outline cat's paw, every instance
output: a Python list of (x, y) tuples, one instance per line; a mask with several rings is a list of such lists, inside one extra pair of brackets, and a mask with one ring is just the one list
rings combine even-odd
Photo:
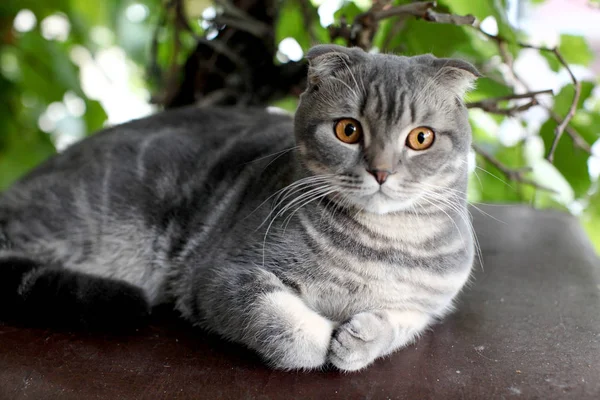
[(276, 291), (264, 295), (258, 304), (260, 305), (250, 322), (248, 336), (250, 342), (273, 368), (287, 370), (308, 370), (320, 368), (326, 363), (329, 345), (334, 327), (334, 323), (311, 309), (298, 297), (290, 293), (282, 291)]
[(354, 371), (362, 369), (369, 365), (377, 358), (383, 354), (392, 341), (393, 332), (391, 326), (384, 316), (376, 313), (366, 312), (356, 315), (349, 321), (339, 327), (335, 332), (331, 340), (328, 360), (337, 368), (344, 371)]

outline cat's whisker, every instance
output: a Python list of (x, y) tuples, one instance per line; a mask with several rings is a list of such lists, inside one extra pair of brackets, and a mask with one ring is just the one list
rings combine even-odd
[(337, 189), (333, 189), (323, 193), (319, 194), (310, 198), (306, 200), (298, 207), (284, 220), (283, 224), (285, 225), (284, 228), (284, 233), (289, 223), (295, 214), (302, 208), (316, 200), (321, 199), (337, 191)]
[(451, 216), (443, 209), (437, 204), (431, 201), (432, 200), (436, 200), (440, 201), (440, 199), (436, 197), (431, 196), (426, 193), (424, 193), (420, 199), (425, 201), (446, 215), (452, 222), (455, 226), (464, 243), (464, 239), (461, 232), (459, 227)]
[(289, 152), (294, 151), (300, 148), (300, 146), (295, 146), (278, 155), (266, 165), (263, 169), (264, 172), (271, 164), (272, 164), (281, 157), (288, 153)]
[(279, 195), (276, 200), (274, 207), (275, 207), (287, 198), (293, 193), (297, 191), (297, 189), (314, 184), (326, 183), (331, 179), (332, 175), (319, 175), (317, 176), (313, 176), (300, 179), (287, 186), (279, 191)]
[[(487, 173), (493, 177), (497, 179), (503, 183), (507, 186), (514, 190), (514, 188), (509, 184), (496, 175), (482, 168), (477, 165), (474, 165), (475, 169), (473, 171), (474, 174), (478, 181), (479, 181), (480, 189), (483, 190), (483, 185), (481, 179), (477, 173), (477, 169)], [(459, 160), (468, 166), (469, 162), (464, 160)]]
[[(424, 183), (420, 183), (425, 186), (434, 188), (445, 192), (456, 193), (458, 193), (453, 195), (455, 196), (462, 195), (466, 196), (466, 192), (461, 191), (451, 188), (434, 185), (423, 182)], [(507, 224), (505, 221), (502, 221), (496, 218), (475, 205), (474, 203), (470, 203), (472, 207), (481, 213), (481, 214), (489, 217), (500, 223)]]
[(291, 192), (280, 201), (282, 201), (290, 195), (303, 187), (318, 183), (324, 181), (328, 176), (324, 175), (322, 176), (315, 176), (301, 179), (277, 191), (271, 195), (266, 199), (248, 215), (244, 219), (248, 218), (264, 205), (266, 203), (274, 197), (277, 196), (275, 201), (275, 205), (265, 219), (256, 229), (256, 230), (260, 229), (269, 218), (277, 207), (280, 202), (279, 198), (287, 191)]
[(468, 194), (464, 191), (460, 191), (460, 190), (442, 186), (430, 184), (425, 182), (422, 182), (421, 185), (445, 191), (451, 191), (451, 192), (466, 196)]
[(447, 206), (457, 213), (470, 228), (471, 233), (473, 237), (475, 245), (475, 249), (481, 265), (483, 270), (483, 258), (480, 244), (472, 222), (472, 217), (468, 209), (464, 208), (461, 208), (456, 204), (438, 195), (432, 195), (431, 193), (425, 192), (424, 196), (427, 197), (428, 195), (430, 200), (438, 201)]
[(483, 184), (481, 179), (478, 174), (476, 170), (474, 168), (473, 173), (477, 179), (479, 183), (480, 187), (480, 188), (483, 192)]
[[(265, 261), (265, 253), (266, 241), (270, 230), (273, 224), (277, 219), (281, 215), (282, 215), (294, 205), (292, 204), (296, 204), (300, 201), (302, 201), (309, 197), (322, 191), (329, 189), (326, 187), (322, 187), (322, 186), (315, 189), (312, 189), (299, 195), (299, 196), (292, 200), (288, 203), (281, 209), (277, 213), (271, 220), (266, 230), (263, 240), (263, 266)], [(271, 215), (273, 211), (272, 211), (267, 218)], [(274, 211), (278, 208), (274, 207)]]
[[(275, 160), (282, 155), (290, 151), (292, 151), (299, 148), (299, 146), (292, 146), (294, 147), (287, 148), (268, 155), (260, 157), (256, 159), (249, 161), (245, 163), (241, 164), (243, 166), (255, 163), (268, 158), (276, 156)], [(267, 168), (269, 164), (267, 164)]]
[(305, 198), (324, 190), (329, 190), (332, 188), (328, 185), (323, 185), (305, 192), (291, 201), (287, 203), (283, 208), (282, 206), (282, 212), (284, 213), (301, 201)]
[(512, 189), (515, 190), (515, 188), (506, 181), (502, 179), (498, 176), (488, 171), (481, 167), (477, 166), (474, 167), (484, 172), (493, 177), (507, 186)]

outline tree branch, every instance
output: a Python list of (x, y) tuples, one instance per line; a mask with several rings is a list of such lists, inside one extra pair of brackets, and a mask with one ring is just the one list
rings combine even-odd
[[(567, 126), (575, 114), (581, 93), (581, 84), (577, 79), (557, 47), (551, 48), (541, 46), (537, 46), (521, 42), (516, 43), (523, 48), (534, 49), (540, 51), (552, 53), (563, 67), (567, 70), (575, 89), (575, 91), (572, 102), (566, 115), (562, 118), (547, 107), (546, 108), (553, 113), (552, 117), (558, 124), (554, 132), (554, 138), (546, 158), (549, 162), (553, 162), (556, 149), (561, 138), (566, 130), (569, 135), (577, 146), (591, 153), (591, 149), (585, 140), (573, 129)], [(506, 48), (507, 40), (499, 35), (491, 35), (483, 31), (479, 25), (473, 25), (477, 30), (497, 43), (503, 60), (509, 67), (513, 76), (523, 87), (528, 87), (523, 80), (518, 77), (514, 70), (512, 63), (512, 59)]]
[(304, 22), (308, 30), (309, 37), (312, 45), (318, 44), (318, 40), (317, 36), (313, 27), (314, 25), (315, 16), (313, 13), (314, 9), (311, 4), (309, 0), (298, 0), (302, 11), (303, 17)]
[(476, 18), (470, 14), (468, 15), (462, 16), (450, 14), (439, 13), (432, 10), (428, 9), (424, 18), (427, 21), (441, 23), (457, 25), (472, 25), (476, 22)]
[[(516, 94), (494, 98), (487, 99), (476, 102), (466, 103), (467, 108), (478, 108), (491, 113), (510, 116), (528, 109), (539, 104), (535, 96), (542, 94), (552, 94), (554, 91), (550, 90), (545, 90), (520, 94)], [(525, 99), (530, 98), (531, 100), (525, 104), (506, 108), (500, 107), (499, 102), (520, 99)]]
[(571, 105), (566, 115), (563, 119), (557, 126), (554, 133), (555, 135), (553, 142), (546, 158), (549, 162), (554, 162), (554, 156), (558, 143), (571, 119), (572, 119), (575, 114), (581, 93), (582, 85), (576, 78), (565, 59), (556, 47), (552, 49), (541, 48), (537, 48), (542, 51), (551, 51), (565, 68), (569, 74), (574, 86), (575, 91)]
[(396, 6), (390, 7), (386, 9), (379, 11), (370, 10), (366, 13), (371, 13), (375, 20), (379, 21), (386, 18), (403, 15), (410, 15), (421, 18), (425, 18), (427, 11), (434, 7), (438, 6), (435, 1), (427, 1), (425, 2), (417, 2)]
[(449, 14), (439, 13), (432, 9), (437, 6), (436, 1), (425, 1), (383, 8), (379, 2), (375, 2), (372, 8), (364, 13), (357, 15), (350, 26), (343, 19), (338, 27), (333, 25), (329, 27), (330, 36), (332, 41), (338, 38), (343, 38), (347, 42), (349, 46), (357, 46), (367, 50), (372, 47), (372, 41), (378, 28), (378, 25), (381, 20), (393, 17), (412, 16), (432, 22), (459, 25), (473, 25), (477, 20), (471, 15), (462, 16)]
[(223, 15), (215, 17), (212, 21), (219, 23), (227, 24), (235, 27), (239, 29), (250, 33), (257, 37), (263, 37), (269, 34), (271, 27), (263, 22), (256, 19), (233, 4), (228, 0), (214, 0), (216, 4), (220, 5), (224, 11)]

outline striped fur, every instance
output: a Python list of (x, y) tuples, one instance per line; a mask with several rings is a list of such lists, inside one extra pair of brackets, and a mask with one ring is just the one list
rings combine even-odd
[[(63, 315), (71, 303), (86, 302), (84, 288), (121, 284), (113, 297), (100, 299), (108, 306), (131, 300), (131, 309), (141, 310), (138, 297), (152, 305), (170, 303), (185, 319), (257, 351), (273, 367), (287, 369), (314, 369), (330, 363), (345, 371), (358, 370), (414, 340), (425, 328), (452, 308), (452, 301), (468, 279), (474, 255), (472, 232), (466, 208), (467, 158), (471, 137), (465, 109), (460, 97), (477, 74), (466, 63), (423, 56), (412, 58), (378, 55), (332, 46), (320, 46), (309, 52), (309, 87), (302, 97), (295, 117), (258, 110), (181, 108), (103, 131), (45, 162), (0, 197), (0, 275), (11, 274), (3, 290), (28, 311), (41, 306), (39, 299), (60, 294), (60, 309), (44, 308), (45, 316)], [(334, 137), (331, 127), (338, 118), (355, 118), (364, 126), (364, 140), (358, 145), (346, 145)], [(419, 126), (429, 126), (437, 133), (433, 147), (417, 153), (404, 145), (408, 131)], [(394, 172), (382, 186), (365, 169), (384, 156), (393, 161)], [(61, 285), (60, 270), (69, 278), (69, 285)], [(81, 320), (84, 309), (79, 304), (76, 315)]]

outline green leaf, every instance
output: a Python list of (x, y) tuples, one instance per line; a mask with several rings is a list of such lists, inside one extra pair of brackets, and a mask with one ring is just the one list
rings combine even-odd
[[(53, 91), (61, 96), (68, 90), (75, 92), (79, 97), (84, 97), (79, 81), (78, 69), (70, 59), (66, 48), (60, 43), (44, 39), (38, 32), (33, 31), (23, 35), (19, 41), (19, 49), (22, 62), (28, 66), (31, 70), (29, 76), (34, 75), (38, 75), (41, 80), (46, 81), (42, 86), (50, 86), (55, 87)], [(24, 81), (27, 82), (28, 77), (24, 77)], [(40, 93), (40, 90), (34, 90), (35, 92)], [(48, 80), (51, 76), (53, 80)]]
[(280, 108), (287, 111), (291, 113), (293, 113), (296, 111), (298, 103), (298, 98), (296, 97), (289, 96), (274, 102), (270, 105)]
[[(503, 172), (479, 155), (477, 160), (478, 166), (476, 170), (472, 185), (479, 187), (480, 195), (480, 201), (485, 202), (507, 202), (511, 203), (523, 201), (524, 197), (530, 194), (529, 188), (521, 187), (516, 183), (509, 181)], [(483, 147), (500, 162), (512, 168), (517, 168), (525, 166), (525, 162), (521, 145), (510, 147), (502, 147), (499, 145), (483, 145)]]
[(495, 80), (490, 78), (482, 77), (477, 80), (475, 89), (473, 91), (469, 92), (467, 96), (468, 102), (475, 102), (480, 100), (509, 95), (513, 93), (513, 90), (509, 87)]
[[(565, 133), (558, 143), (554, 156), (554, 165), (563, 175), (567, 180), (573, 189), (576, 198), (580, 198), (587, 193), (591, 185), (591, 181), (588, 169), (588, 162), (589, 154), (575, 147), (572, 140)], [(544, 142), (546, 154), (550, 149), (555, 136), (554, 131), (557, 125), (553, 120), (549, 120), (541, 127), (540, 134)]]
[(102, 129), (108, 117), (105, 111), (101, 105), (98, 101), (90, 100), (86, 100), (86, 111), (83, 117), (86, 125), (86, 129), (88, 134), (92, 134), (101, 129)]
[(275, 34), (276, 38), (276, 43), (280, 43), (284, 39), (288, 37), (294, 38), (305, 51), (311, 46), (309, 31), (306, 28), (301, 6), (296, 0), (284, 2), (280, 12)]
[(583, 109), (579, 109), (575, 115), (570, 124), (588, 144), (593, 145), (596, 141), (600, 139), (600, 113), (594, 112), (589, 112)]
[(338, 21), (343, 17), (345, 17), (348, 23), (352, 23), (352, 22), (356, 16), (364, 12), (361, 8), (359, 8), (357, 4), (351, 1), (346, 1), (338, 11), (334, 15), (335, 20)]
[[(561, 89), (561, 91), (554, 97), (554, 105), (553, 109), (557, 114), (561, 116), (565, 116), (569, 110), (573, 101), (575, 92), (573, 84), (568, 84)], [(586, 81), (581, 81), (581, 92), (579, 100), (577, 105), (577, 109), (582, 108), (583, 104), (590, 96), (594, 87), (594, 83)]]
[(559, 50), (567, 63), (588, 66), (594, 60), (594, 56), (585, 39), (581, 36), (561, 34)]
[(552, 71), (557, 72), (560, 70), (561, 66), (560, 62), (559, 62), (554, 53), (553, 53), (546, 51), (541, 51), (540, 54), (545, 58), (548, 63), (549, 66)]
[(390, 46), (390, 50), (397, 49), (401, 44), (404, 48), (404, 52), (408, 55), (414, 55), (426, 53), (431, 53), (439, 57), (453, 57), (462, 46), (467, 47), (470, 43), (470, 38), (465, 32), (465, 27), (447, 24), (430, 23), (422, 20), (410, 19), (405, 22), (405, 27), (401, 33), (395, 38)]
[(597, 253), (600, 254), (600, 191), (596, 191), (596, 193), (590, 197), (589, 201), (589, 205), (583, 214), (581, 218), (581, 222), (583, 226), (592, 242), (595, 248)]
[(516, 37), (514, 31), (509, 24), (504, 1), (500, 0), (480, 0), (476, 1), (470, 0), (443, 0), (439, 2), (439, 8), (443, 9), (447, 8), (450, 13), (454, 14), (465, 15), (469, 14), (473, 15), (480, 21), (484, 20), (486, 17), (491, 16), (496, 20), (498, 27), (498, 34), (506, 39), (510, 42), (515, 42)]
[(8, 141), (0, 152), (0, 182), (0, 190), (7, 187), (28, 171), (55, 153), (55, 149), (48, 135), (42, 132), (38, 131), (33, 135), (21, 135), (17, 132), (13, 132), (8, 139)]

